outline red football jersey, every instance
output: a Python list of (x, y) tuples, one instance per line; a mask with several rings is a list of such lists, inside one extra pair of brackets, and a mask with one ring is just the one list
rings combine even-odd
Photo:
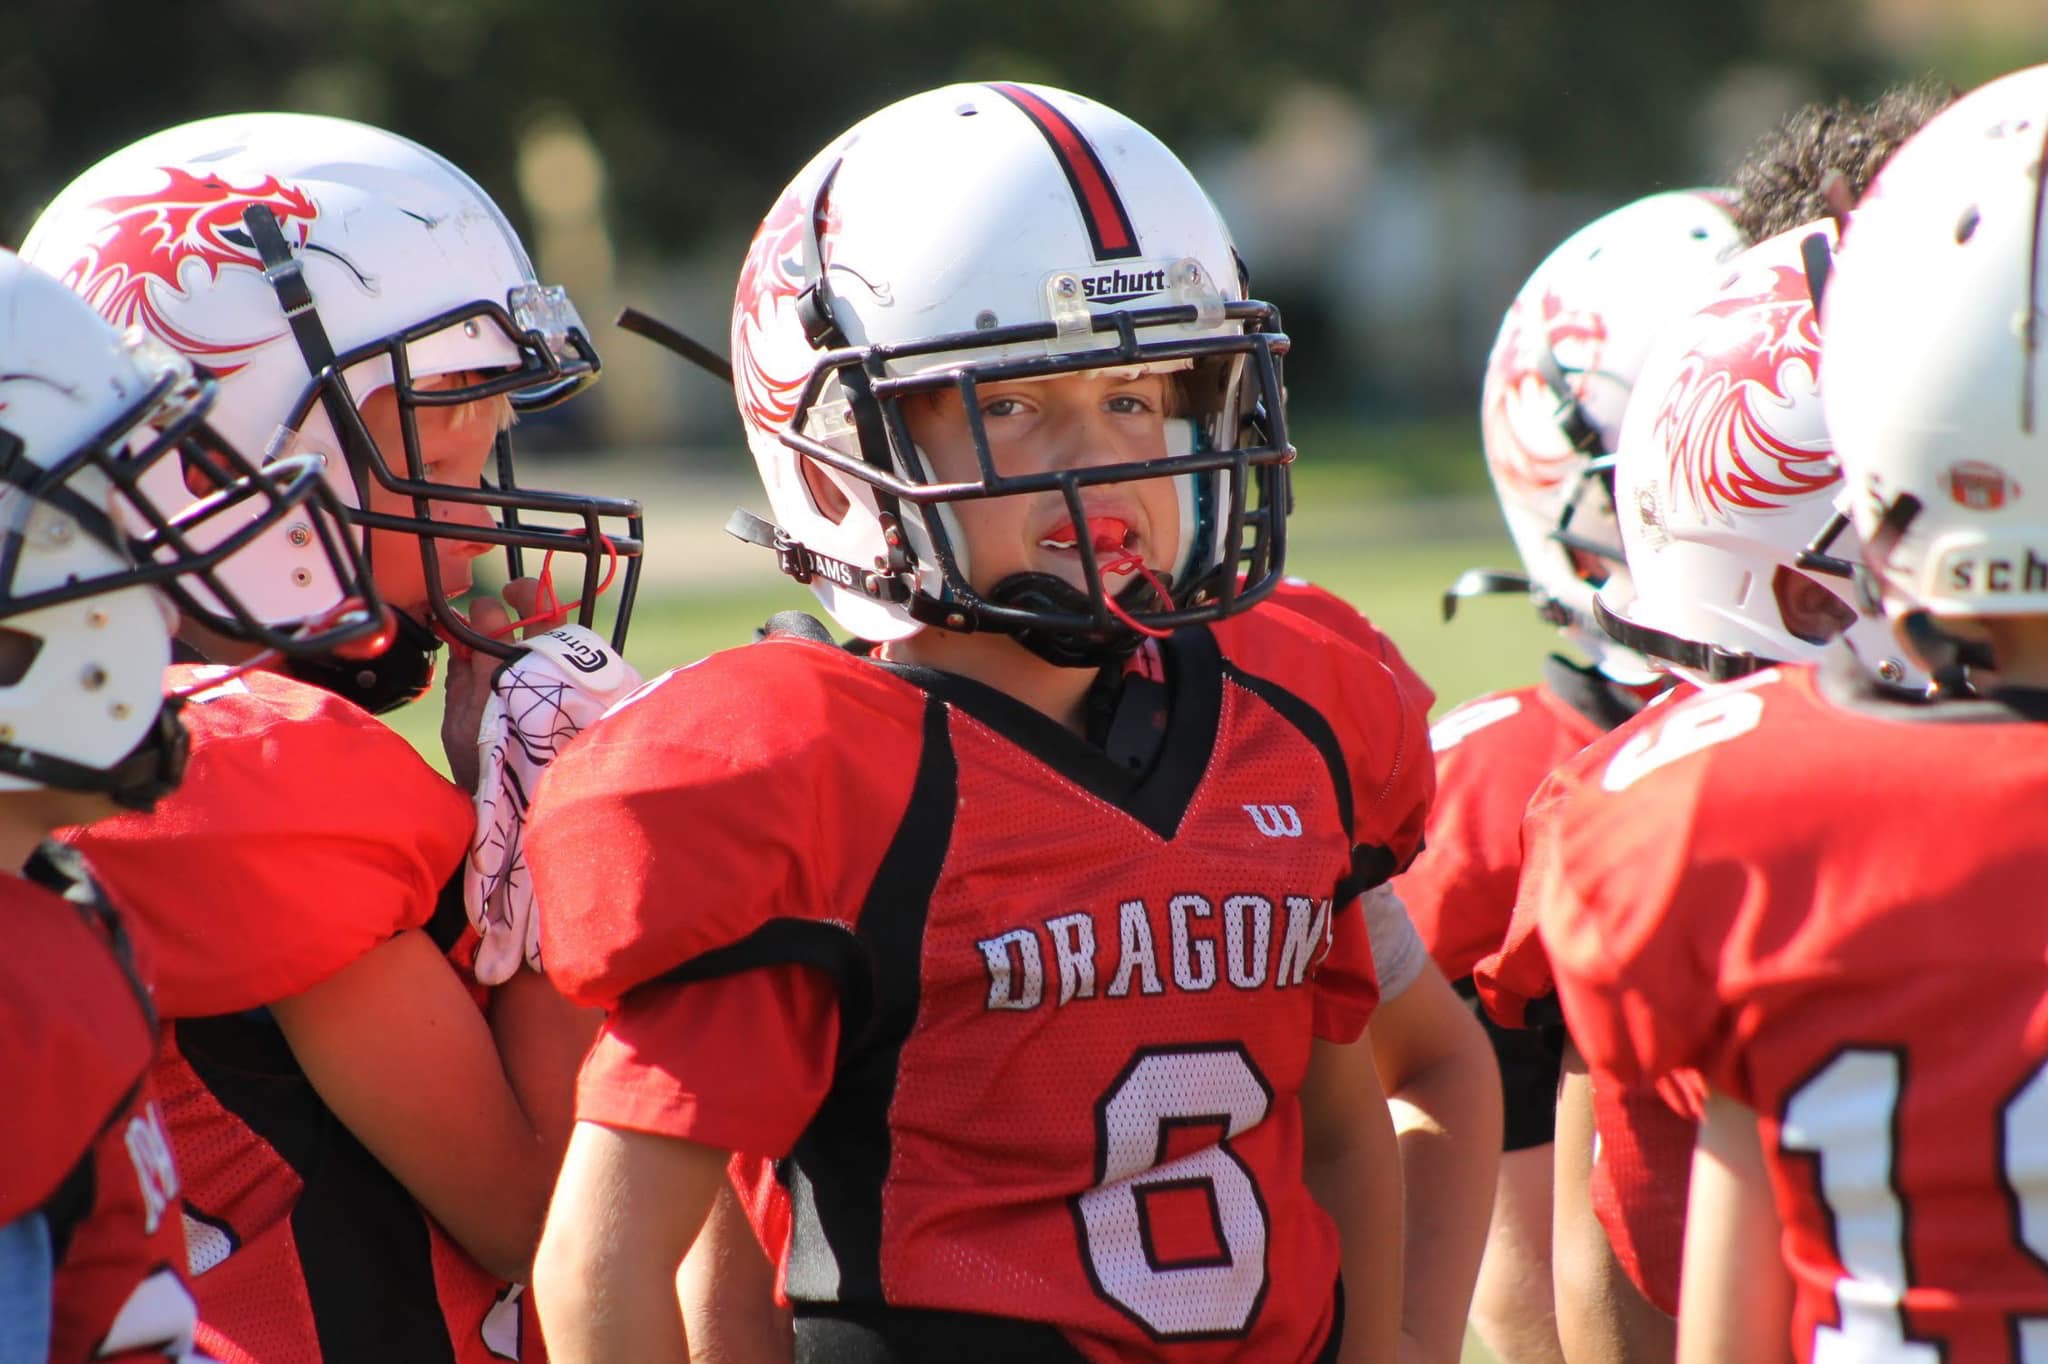
[(75, 853), (52, 845), (30, 864), (30, 880), (0, 874), (0, 913), (5, 916), (7, 949), (0, 953), (0, 1068), (15, 1116), (0, 1125), (0, 1225), (39, 1210), (47, 1221), (56, 1255), (50, 1359), (61, 1364), (90, 1360), (200, 1360), (193, 1350), (197, 1316), (185, 1273), (185, 1248), (178, 1211), (179, 1179), (147, 1077), (156, 1042), (156, 1018), (121, 923), (88, 877)]
[(1640, 696), (1554, 657), (1546, 661), (1544, 680), (1536, 685), (1482, 696), (1448, 711), (1430, 730), (1438, 783), (1423, 856), (1394, 883), (1423, 940), (1448, 980), (1470, 976), (1478, 962), (1501, 947), (1512, 914), (1521, 862), (1521, 820), (1530, 798), (1550, 770), (1637, 712)]
[[(231, 1364), (389, 1357), (482, 1362), (509, 1357), (519, 1305), (498, 1305), (509, 1290), (461, 1252), (322, 1102), (263, 1006), (310, 988), (399, 932), (426, 924), (464, 856), (473, 821), (469, 799), (436, 773), (393, 730), (351, 703), (294, 679), (256, 670), (203, 692), (181, 714), (193, 744), (184, 782), (150, 814), (127, 814), (70, 835), (123, 903), (133, 903), (156, 951), (164, 1046), (153, 1075), (185, 1184), (186, 1225), (205, 1348)], [(174, 686), (206, 677), (207, 669), (173, 668)]]
[[(1357, 893), (1405, 865), (1419, 843), (1433, 777), (1419, 720), (1387, 665), (1290, 613), (1257, 611), (1165, 644), (1166, 736), (1154, 764), (1136, 773), (1036, 711), (963, 678), (862, 660), (825, 645), (784, 638), (719, 655), (661, 679), (585, 734), (544, 777), (528, 833), (550, 973), (577, 999), (608, 1004), (649, 980), (674, 985), (767, 964), (801, 961), (838, 980), (839, 1026), (811, 1029), (833, 1077), (807, 1126), (777, 1157), (793, 1215), (778, 1250), (784, 1291), (799, 1303), (954, 1313), (1047, 1334), (1046, 1348), (1108, 1360), (1161, 1341), (1185, 1359), (1306, 1358), (1331, 1334), (1336, 1231), (1302, 1186), (1299, 1090), (1313, 1039), (1355, 1040), (1377, 999)], [(739, 1058), (780, 1053), (737, 1026), (728, 1046)], [(671, 1135), (699, 1130), (681, 1109)]]
[(2032, 1357), (2048, 1308), (2048, 1112), (2048, 916), (2031, 898), (2048, 875), (2048, 846), (2027, 814), (2048, 799), (2048, 728), (1996, 703), (1917, 704), (1879, 698), (1849, 678), (1786, 667), (1711, 690), (1659, 712), (1603, 764), (1571, 766), (1563, 814), (1545, 836), (1555, 846), (1540, 911), (1572, 1032), (1594, 1065), (1632, 1079), (1692, 1069), (1757, 1112), (1797, 1294), (1793, 1345), (1804, 1359), (1946, 1360), (1950, 1364)]

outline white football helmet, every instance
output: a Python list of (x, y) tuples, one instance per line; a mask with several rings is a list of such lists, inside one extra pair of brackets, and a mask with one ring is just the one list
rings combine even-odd
[(1662, 334), (1645, 364), (1625, 419), (1615, 473), (1615, 497), (1630, 579), (1611, 581), (1595, 598), (1596, 619), (1618, 641), (1700, 682), (1727, 680), (1779, 662), (1813, 660), (1836, 638), (1844, 638), (1866, 668), (1888, 684), (1921, 685), (1881, 619), (1856, 612), (1850, 578), (1855, 535), (1837, 509), (1843, 487), (1819, 396), (1820, 335), (1809, 272), (1822, 273), (1835, 228), (1824, 221), (1779, 235), (1737, 256), (1709, 302)]
[(1624, 681), (1647, 681), (1649, 665), (1619, 648), (1592, 624), (1592, 597), (1598, 585), (1625, 576), (1611, 493), (1611, 465), (1628, 399), (1655, 335), (1698, 303), (1744, 243), (1724, 190), (1661, 192), (1615, 210), (1574, 232), (1543, 261), (1509, 306), (1488, 362), (1481, 397), (1482, 438), (1488, 470), (1526, 575), (1470, 570), (1444, 596), (1447, 619), (1463, 597), (1498, 592), (1524, 594), (1608, 675)]
[[(495, 480), (474, 487), (438, 481), (417, 448), (416, 411), (504, 394), (519, 411), (548, 407), (596, 379), (600, 361), (566, 293), (540, 283), (513, 229), (482, 188), (445, 159), (402, 137), (343, 119), (276, 113), (216, 117), (165, 130), (114, 153), (74, 180), (38, 218), (23, 247), (23, 257), (60, 277), (119, 327), (138, 325), (220, 377), (215, 426), (240, 449), (271, 454), (310, 451), (329, 457), (329, 477), (353, 524), (416, 535), (435, 624), (460, 642), (506, 656), (518, 648), (474, 632), (448, 602), (431, 542), (439, 537), (506, 545), (517, 576), (521, 547), (580, 556), (583, 624), (591, 621), (599, 578), (615, 553), (627, 558), (615, 643), (628, 622), (641, 540), (637, 502), (524, 489), (514, 482), (509, 437), (500, 436)], [(338, 589), (288, 534), (263, 537), (228, 568), (239, 595), (275, 619), (304, 616), (309, 596), (338, 597)], [(359, 404), (387, 385), (397, 391), (406, 449), (380, 450), (359, 417)], [(420, 624), (405, 619), (390, 668), (424, 666), (437, 641)], [(486, 506), (497, 524), (486, 529), (434, 520), (431, 502)], [(413, 499), (410, 517), (364, 511), (372, 482)], [(458, 387), (423, 386), (421, 381), (460, 374), (482, 376)]]
[(2048, 363), (2041, 354), (2044, 307), (2048, 307), (2048, 232), (2041, 195), (2044, 151), (2048, 151), (2048, 66), (2036, 66), (1990, 82), (1937, 116), (1893, 157), (1852, 215), (1825, 302), (1827, 411), (1839, 447), (1875, 596), (1893, 617), (2048, 615)]
[[(260, 475), (204, 424), (214, 389), (183, 357), (138, 334), (122, 337), (61, 283), (0, 250), (0, 792), (48, 787), (100, 792), (140, 809), (174, 787), (183, 763), (184, 737), (162, 692), (179, 605), (217, 627), (278, 648), (323, 652), (376, 631), (375, 606), (324, 489), (316, 460), (280, 460)], [(311, 630), (280, 628), (254, 614), (223, 581), (222, 565), (254, 536), (296, 530), (342, 592), (363, 597), (345, 620), (324, 620)], [(151, 499), (165, 470), (180, 491), (169, 508)], [(186, 480), (210, 490), (203, 498), (185, 491)], [(220, 612), (202, 611), (194, 595)]]
[[(892, 104), (836, 139), (788, 185), (753, 240), (736, 293), (731, 343), (739, 408), (776, 523), (738, 514), (734, 532), (777, 549), (784, 571), (812, 586), (827, 612), (855, 634), (875, 642), (904, 638), (926, 627), (1007, 632), (1050, 659), (1080, 665), (1130, 648), (1137, 638), (1120, 616), (1159, 630), (1215, 619), (1262, 599), (1282, 576), (1288, 460), (1279, 359), (1288, 347), (1273, 307), (1246, 299), (1243, 271), (1216, 208), (1180, 160), (1138, 124), (1091, 100), (1048, 87), (991, 83), (951, 85)], [(969, 484), (941, 485), (909, 437), (898, 405), (903, 396), (955, 389), (973, 412), (976, 383), (1106, 368), (1171, 370), (1186, 410), (1172, 423), (1168, 459), (1014, 477), (998, 476), (977, 423), (983, 477)], [(1056, 490), (1072, 509), (1087, 591), (1021, 574), (984, 596), (971, 589), (951, 501)], [(1181, 556), (1167, 577), (1169, 601), (1144, 583), (1109, 598), (1081, 499), (1084, 487), (1162, 476), (1175, 478), (1182, 511)], [(823, 511), (803, 476), (806, 462), (852, 504), (842, 516)]]

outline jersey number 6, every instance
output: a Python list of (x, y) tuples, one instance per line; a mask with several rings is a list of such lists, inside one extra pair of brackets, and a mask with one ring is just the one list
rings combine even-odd
[[(1255, 1320), (1266, 1293), (1269, 1217), (1251, 1171), (1229, 1147), (1229, 1140), (1264, 1119), (1272, 1101), (1271, 1089), (1241, 1044), (1139, 1049), (1096, 1105), (1096, 1186), (1072, 1200), (1083, 1259), (1095, 1290), (1158, 1341), (1241, 1336)], [(1170, 1155), (1176, 1132), (1187, 1132), (1192, 1149), (1177, 1157)]]

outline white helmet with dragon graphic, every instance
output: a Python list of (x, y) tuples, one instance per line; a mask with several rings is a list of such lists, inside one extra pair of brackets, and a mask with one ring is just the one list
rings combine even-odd
[(1616, 640), (1699, 681), (1726, 680), (1775, 663), (1816, 658), (1834, 639), (1845, 639), (1865, 667), (1887, 684), (1923, 686), (1881, 620), (1857, 612), (1848, 574), (1857, 551), (1854, 533), (1838, 510), (1843, 487), (1819, 394), (1821, 339), (1810, 280), (1818, 277), (1835, 234), (1832, 223), (1822, 222), (1779, 235), (1737, 256), (1711, 300), (1662, 336), (1643, 369), (1625, 420), (1615, 474), (1615, 498), (1630, 575), (1601, 589), (1595, 615)]

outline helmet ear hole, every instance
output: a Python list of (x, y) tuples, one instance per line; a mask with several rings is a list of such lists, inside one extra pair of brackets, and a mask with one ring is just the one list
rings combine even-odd
[(799, 471), (810, 499), (819, 515), (834, 525), (842, 524), (851, 509), (851, 502), (847, 495), (830, 476), (815, 460), (799, 456), (798, 461)]
[(32, 668), (42, 649), (43, 642), (40, 637), (0, 626), (0, 688), (17, 686)]

